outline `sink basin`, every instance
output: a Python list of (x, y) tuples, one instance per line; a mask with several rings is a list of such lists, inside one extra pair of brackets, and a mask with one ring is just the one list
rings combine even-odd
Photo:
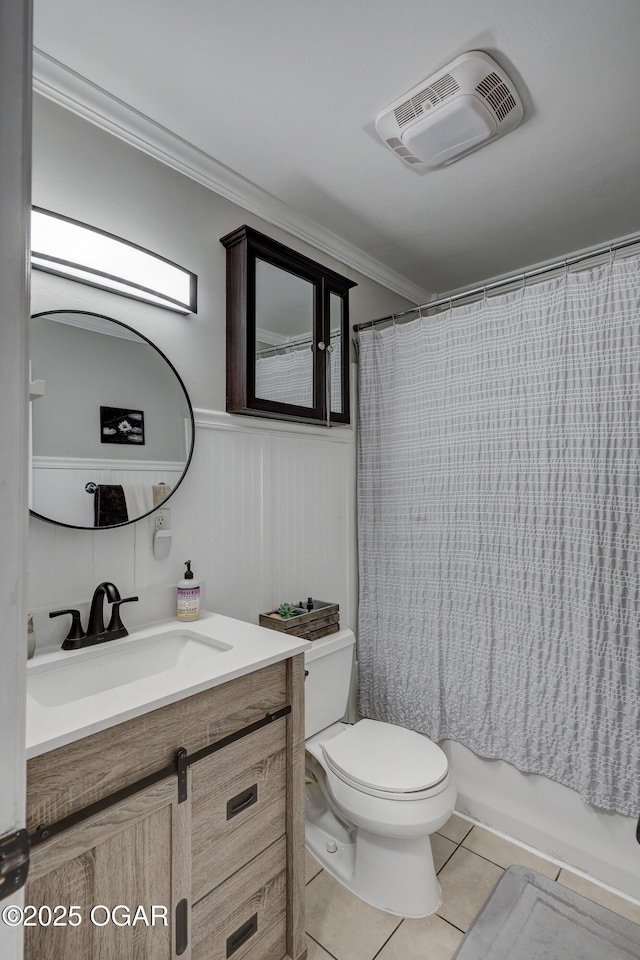
[(43, 707), (57, 707), (120, 688), (186, 669), (195, 670), (210, 663), (213, 657), (232, 649), (232, 645), (208, 638), (187, 630), (178, 629), (134, 640), (111, 641), (52, 662), (35, 666), (27, 671), (27, 693)]

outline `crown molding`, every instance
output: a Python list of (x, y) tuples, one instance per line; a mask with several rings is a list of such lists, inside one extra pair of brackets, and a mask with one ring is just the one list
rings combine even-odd
[(268, 222), (288, 232), (416, 304), (423, 303), (433, 298), (433, 294), (415, 284), (291, 207), (161, 125), (37, 48), (33, 49), (33, 87), (34, 91), (106, 131)]

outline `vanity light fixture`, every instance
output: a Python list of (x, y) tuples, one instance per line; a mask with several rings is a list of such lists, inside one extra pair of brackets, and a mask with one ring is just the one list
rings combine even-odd
[(141, 247), (83, 223), (34, 206), (31, 218), (31, 264), (33, 268), (64, 277), (184, 314), (197, 313), (197, 276), (182, 267)]

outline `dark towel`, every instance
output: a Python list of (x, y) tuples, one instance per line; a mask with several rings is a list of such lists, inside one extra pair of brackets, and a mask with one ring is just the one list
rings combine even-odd
[(94, 527), (103, 527), (126, 523), (129, 519), (122, 485), (116, 485), (98, 484), (95, 492), (94, 509)]

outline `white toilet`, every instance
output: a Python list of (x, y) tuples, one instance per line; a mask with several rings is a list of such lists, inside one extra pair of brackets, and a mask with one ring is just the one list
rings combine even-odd
[(396, 725), (365, 719), (353, 724), (339, 722), (347, 710), (355, 639), (353, 631), (345, 630), (315, 641), (305, 656), (307, 675), (305, 684), (306, 712), (306, 846), (329, 872), (362, 899), (383, 910), (409, 917), (424, 917), (436, 911), (442, 896), (433, 864), (429, 835), (440, 828), (453, 812), (456, 796), (444, 752), (424, 736)]

